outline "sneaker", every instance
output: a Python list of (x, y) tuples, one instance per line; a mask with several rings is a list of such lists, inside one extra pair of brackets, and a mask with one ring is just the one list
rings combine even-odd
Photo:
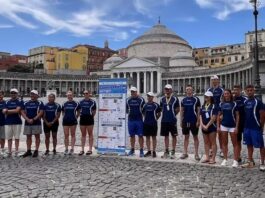
[(140, 157), (144, 157), (144, 153), (143, 149), (140, 149)]
[(167, 151), (165, 151), (163, 155), (163, 156), (160, 157), (166, 159), (169, 157), (169, 152)]
[(196, 161), (200, 161), (201, 157), (200, 159), (199, 155), (195, 155), (195, 159)]
[(70, 152), (67, 154), (72, 155), (74, 153), (74, 149), (70, 149)]
[(182, 154), (180, 157), (180, 159), (184, 159), (188, 158), (188, 154)]
[(237, 162), (238, 160), (238, 163), (242, 163), (242, 158), (238, 158)]
[(219, 153), (219, 157), (224, 158), (223, 152), (221, 150)]
[(221, 166), (227, 166), (227, 161), (228, 160), (224, 159), (221, 164)]
[(176, 158), (175, 154), (175, 150), (172, 150), (170, 153), (170, 157), (171, 159), (175, 159)]
[(127, 155), (129, 156), (133, 156), (135, 154), (134, 149), (131, 149)]
[(45, 155), (49, 155), (49, 150), (46, 150), (44, 154)]
[(265, 171), (265, 164), (260, 164), (260, 171)]
[(234, 160), (232, 166), (233, 167), (238, 167), (239, 165), (237, 160)]
[(53, 154), (55, 155), (57, 153), (55, 148), (54, 150), (53, 148)]
[(35, 150), (32, 156), (34, 158), (38, 157), (38, 150)]
[(154, 158), (158, 157), (157, 156), (155, 151), (153, 151), (152, 156)]
[(24, 158), (30, 156), (32, 156), (32, 154), (31, 150), (29, 150), (25, 152), (22, 156)]
[(68, 155), (68, 149), (66, 149), (65, 148), (64, 155)]
[(253, 168), (255, 165), (254, 161), (249, 161), (244, 164), (240, 166), (243, 168)]
[(152, 152), (151, 154), (151, 151), (149, 151), (145, 153), (144, 156), (144, 157), (148, 157), (151, 156)]

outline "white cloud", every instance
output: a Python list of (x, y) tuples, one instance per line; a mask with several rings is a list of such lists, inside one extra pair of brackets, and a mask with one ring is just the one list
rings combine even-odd
[(128, 39), (129, 38), (129, 34), (127, 32), (123, 31), (124, 32), (117, 32), (112, 36), (110, 37), (112, 37), (114, 41), (123, 41)]
[[(231, 14), (245, 10), (249, 10), (254, 9), (249, 1), (250, 0), (195, 0), (196, 3), (202, 8), (206, 8), (215, 10), (214, 14), (214, 18), (215, 17), (220, 20), (226, 20)], [(265, 0), (259, 0), (260, 4), (260, 7), (258, 8), (265, 7)]]
[(14, 26), (13, 25), (1, 24), (0, 25), (0, 29), (2, 29), (13, 28)]

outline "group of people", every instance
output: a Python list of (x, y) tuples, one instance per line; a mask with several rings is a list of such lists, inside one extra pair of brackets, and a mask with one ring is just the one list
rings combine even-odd
[[(87, 135), (89, 140), (89, 148), (85, 155), (92, 155), (94, 118), (97, 106), (95, 101), (90, 98), (91, 93), (85, 89), (84, 94), (84, 98), (79, 103), (73, 99), (73, 93), (70, 91), (67, 92), (67, 100), (61, 105), (55, 102), (55, 94), (48, 94), (48, 101), (45, 105), (42, 101), (38, 100), (39, 95), (37, 90), (32, 90), (30, 93), (30, 100), (26, 101), (21, 101), (18, 97), (18, 90), (14, 88), (10, 90), (11, 97), (8, 101), (3, 100), (4, 92), (0, 90), (0, 141), (2, 152), (4, 155), (5, 140), (8, 140), (8, 148), (7, 155), (12, 156), (12, 149), (13, 137), (15, 140), (15, 155), (18, 155), (20, 135), (22, 128), (22, 122), (21, 115), (25, 120), (24, 131), (23, 133), (26, 137), (27, 150), (21, 157), (26, 157), (30, 156), (38, 158), (40, 142), (40, 135), (43, 129), (45, 136), (45, 142), (46, 148), (45, 155), (48, 155), (50, 151), (49, 147), (50, 145), (50, 136), (52, 136), (53, 142), (53, 154), (56, 154), (57, 136), (60, 115), (63, 115), (62, 123), (64, 131), (64, 140), (65, 148), (64, 155), (73, 155), (76, 138), (76, 129), (78, 122), (78, 118), (80, 117), (79, 123), (82, 136), (81, 137), (81, 145), (82, 149), (79, 155), (84, 155), (86, 151), (84, 151)], [(32, 141), (32, 136), (35, 136), (35, 149), (33, 153), (31, 149)], [(71, 145), (69, 145), (69, 136), (71, 136)]]
[[(240, 165), (245, 168), (251, 168), (255, 166), (253, 155), (254, 148), (260, 148), (260, 170), (265, 170), (264, 160), (265, 156), (263, 133), (265, 118), (264, 103), (255, 97), (254, 85), (249, 85), (245, 87), (246, 96), (242, 96), (242, 91), (240, 85), (235, 85), (232, 90), (220, 88), (219, 78), (216, 75), (211, 77), (212, 87), (207, 90), (204, 95), (204, 101), (202, 104), (199, 98), (194, 95), (192, 85), (186, 85), (186, 96), (180, 101), (173, 93), (172, 85), (168, 84), (164, 86), (164, 95), (160, 100), (160, 105), (154, 101), (155, 94), (151, 92), (147, 92), (147, 102), (139, 95), (136, 87), (130, 87), (131, 96), (126, 100), (126, 108), (128, 116), (128, 128), (131, 148), (128, 154), (130, 156), (135, 154), (135, 136), (138, 136), (140, 151), (140, 157), (157, 157), (156, 151), (158, 124), (158, 120), (161, 116), (161, 125), (160, 135), (164, 137), (165, 150), (162, 158), (170, 158), (174, 160), (178, 134), (177, 125), (177, 114), (180, 113), (180, 124), (184, 138), (184, 146), (183, 153), (180, 158), (184, 159), (188, 158), (188, 149), (190, 132), (194, 138), (195, 160), (210, 164), (216, 164), (217, 146), (217, 138), (219, 141), (219, 148), (220, 156), (223, 157), (222, 166), (228, 166), (228, 144), (230, 136), (233, 147), (233, 167), (238, 167), (242, 161), (241, 156), (241, 151), (242, 133), (243, 135), (243, 143), (247, 145), (248, 157), (248, 162)], [(8, 148), (7, 155), (12, 156), (12, 149), (13, 137), (15, 140), (15, 155), (17, 155), (19, 150), (19, 141), (22, 128), (22, 122), (21, 115), (25, 121), (23, 134), (26, 135), (27, 151), (21, 156), (26, 157), (30, 156), (37, 157), (40, 144), (40, 135), (43, 129), (45, 135), (46, 155), (50, 153), (50, 141), (51, 135), (53, 140), (53, 148), (52, 152), (56, 155), (57, 135), (59, 123), (59, 119), (62, 113), (62, 122), (64, 133), (65, 155), (70, 155), (74, 153), (76, 137), (76, 128), (79, 122), (81, 133), (81, 150), (79, 155), (92, 155), (94, 117), (96, 113), (97, 106), (95, 101), (90, 98), (91, 93), (85, 89), (83, 99), (78, 102), (73, 99), (73, 92), (67, 91), (67, 100), (61, 105), (55, 102), (55, 94), (48, 95), (48, 102), (45, 104), (38, 99), (39, 95), (37, 90), (30, 91), (30, 100), (24, 102), (18, 98), (18, 90), (14, 88), (10, 90), (10, 99), (6, 101), (3, 98), (4, 92), (0, 90), (0, 143), (3, 154), (6, 140), (8, 141)], [(201, 128), (204, 141), (205, 159), (201, 159), (198, 152), (199, 144), (199, 128)], [(35, 149), (33, 153), (31, 149), (32, 141), (32, 136), (35, 136)], [(84, 151), (87, 135), (89, 142), (89, 148), (87, 152)], [(144, 153), (144, 138), (145, 136), (147, 151), (148, 152)], [(170, 133), (172, 144), (171, 150), (169, 149), (170, 141)], [(68, 137), (71, 136), (71, 145)]]
[[(147, 93), (147, 103), (138, 93), (136, 87), (130, 87), (131, 95), (127, 100), (128, 125), (128, 129), (130, 137), (131, 148), (128, 155), (135, 155), (135, 136), (138, 135), (140, 150), (140, 157), (157, 156), (156, 151), (156, 139), (158, 128), (158, 119), (162, 114), (160, 135), (164, 137), (165, 150), (162, 158), (175, 158), (175, 153), (178, 133), (177, 126), (177, 114), (180, 113), (180, 124), (184, 138), (184, 151), (179, 159), (184, 159), (188, 158), (188, 149), (190, 132), (194, 138), (195, 160), (210, 164), (216, 164), (217, 146), (217, 138), (219, 141), (219, 153), (223, 160), (221, 166), (228, 166), (228, 144), (230, 136), (233, 147), (233, 160), (232, 167), (237, 167), (241, 164), (242, 168), (251, 168), (255, 166), (253, 155), (254, 148), (260, 148), (260, 170), (265, 171), (265, 166), (264, 162), (265, 154), (263, 134), (265, 119), (265, 114), (264, 105), (261, 100), (255, 97), (255, 90), (253, 85), (247, 85), (245, 88), (246, 97), (242, 95), (242, 90), (240, 85), (234, 85), (233, 90), (221, 88), (218, 76), (215, 75), (211, 77), (212, 87), (207, 90), (204, 95), (204, 101), (202, 105), (200, 99), (193, 94), (193, 89), (192, 85), (186, 85), (186, 96), (180, 101), (173, 93), (172, 85), (168, 84), (164, 86), (164, 95), (160, 100), (160, 104), (154, 102), (154, 94), (151, 92)], [(200, 127), (203, 135), (205, 155), (205, 159), (200, 159), (198, 151), (199, 145), (199, 141), (198, 136)], [(247, 145), (248, 159), (246, 163), (242, 163), (241, 154), (242, 136), (243, 134), (243, 143)], [(169, 134), (171, 134), (172, 140), (172, 146), (169, 151)], [(144, 154), (144, 141), (143, 137), (146, 137), (146, 142), (147, 152)], [(151, 139), (152, 141), (152, 149), (151, 146)]]

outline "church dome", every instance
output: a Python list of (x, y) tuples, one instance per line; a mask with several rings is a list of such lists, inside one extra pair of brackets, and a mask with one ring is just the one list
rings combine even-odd
[(120, 55), (115, 54), (113, 55), (104, 61), (103, 68), (103, 70), (110, 70), (110, 68), (111, 66), (120, 62), (124, 60), (119, 56)]

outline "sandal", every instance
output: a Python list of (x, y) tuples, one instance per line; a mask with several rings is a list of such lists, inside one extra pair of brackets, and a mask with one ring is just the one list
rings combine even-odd
[(84, 155), (84, 151), (80, 151), (79, 156)]
[(215, 164), (217, 162), (212, 160), (211, 160), (207, 163), (210, 164)]
[(91, 155), (92, 153), (92, 151), (88, 151), (87, 150), (86, 155)]
[(206, 159), (202, 161), (200, 162), (202, 163), (209, 163), (210, 161)]

